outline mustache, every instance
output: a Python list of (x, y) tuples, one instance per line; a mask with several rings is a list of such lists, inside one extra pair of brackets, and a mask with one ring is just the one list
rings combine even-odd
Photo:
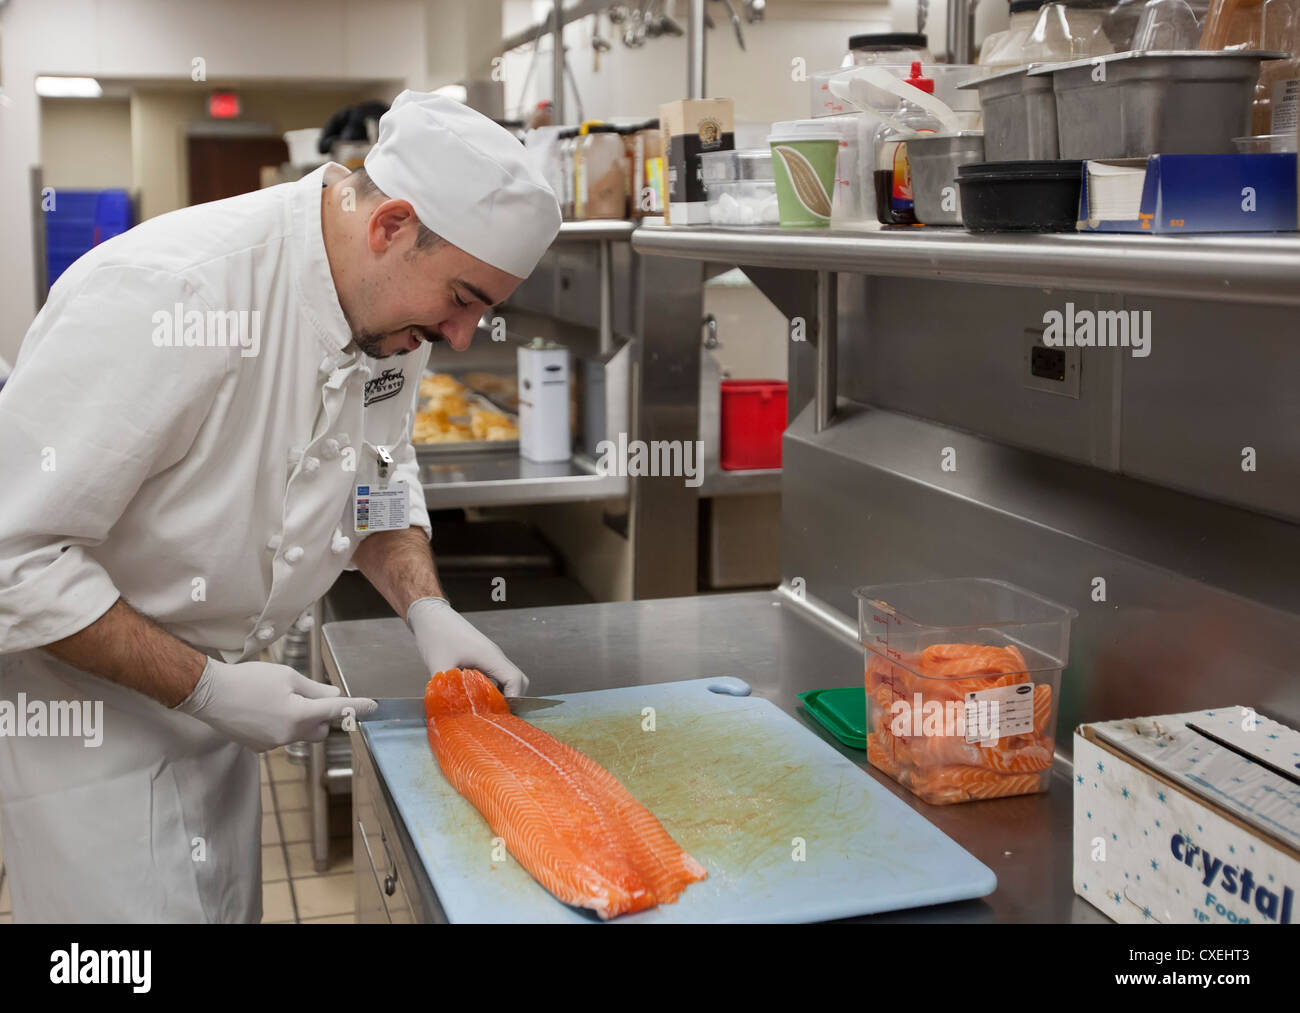
[(446, 343), (445, 338), (427, 328), (416, 326), (392, 332), (381, 332), (366, 331), (354, 332), (352, 336), (353, 341), (364, 354), (373, 359), (383, 359), (408, 355), (411, 350), (403, 348), (386, 354), (381, 352), (382, 344), (393, 335), (413, 330), (422, 340), (431, 344)]

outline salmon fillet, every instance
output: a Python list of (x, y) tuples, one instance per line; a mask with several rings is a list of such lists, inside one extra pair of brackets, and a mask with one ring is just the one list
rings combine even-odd
[(435, 674), (426, 687), (425, 702), (429, 740), (442, 773), (478, 810), (517, 861), (556, 898), (569, 905), (590, 909), (604, 919), (675, 901), (688, 884), (707, 878), (707, 871), (672, 839), (656, 818), (607, 771), (585, 755), (513, 715), (501, 693), (489, 679), (476, 670), (454, 669)]

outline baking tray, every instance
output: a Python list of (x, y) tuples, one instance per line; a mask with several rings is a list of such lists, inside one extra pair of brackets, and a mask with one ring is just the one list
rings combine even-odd
[[(473, 455), (490, 454), (519, 454), (519, 440), (481, 440), (458, 441), (443, 443), (413, 443), (419, 464), (436, 463), (441, 460), (460, 458)], [(475, 401), (484, 407), (507, 415), (517, 428), (519, 421), (518, 412), (495, 398), (466, 386), (466, 396), (468, 400)], [(463, 375), (444, 370), (436, 372), (448, 373), (464, 386)], [(433, 374), (427, 371), (426, 376)]]

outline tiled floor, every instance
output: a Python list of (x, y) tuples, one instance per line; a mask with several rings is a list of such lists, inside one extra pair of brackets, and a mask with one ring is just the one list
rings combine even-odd
[[(331, 808), (335, 817), (331, 824), (330, 865), (325, 874), (317, 874), (311, 855), (309, 814), (304, 769), (289, 762), (282, 749), (262, 756), (263, 825), (262, 830), (263, 896), (263, 923), (350, 923), (355, 920), (349, 808), (341, 803)], [(0, 924), (12, 922), (9, 888), (0, 852)]]
[[(317, 874), (311, 854), (309, 813), (304, 768), (292, 764), (281, 749), (263, 755), (262, 779), (263, 809), (262, 847), (263, 875), (263, 922), (268, 923), (353, 923), (355, 894), (352, 870), (350, 819), (334, 819), (331, 828), (330, 865), (325, 874)], [(348, 816), (346, 805), (334, 805), (335, 816)]]

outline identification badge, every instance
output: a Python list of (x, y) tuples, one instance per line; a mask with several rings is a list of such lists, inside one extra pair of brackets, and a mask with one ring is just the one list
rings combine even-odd
[(365, 533), (404, 529), (409, 528), (409, 490), (406, 483), (399, 481), (396, 485), (388, 488), (366, 485), (358, 485), (355, 490), (354, 502), (355, 532)]

